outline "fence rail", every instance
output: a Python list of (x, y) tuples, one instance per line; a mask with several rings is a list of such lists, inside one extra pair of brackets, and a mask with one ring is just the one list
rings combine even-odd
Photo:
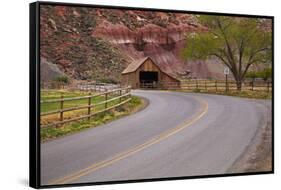
[[(160, 89), (181, 90), (204, 90), (209, 91), (207, 90), (220, 91), (236, 91), (237, 89), (237, 85), (235, 81), (226, 81), (228, 82), (221, 80), (192, 80), (190, 81), (181, 81), (180, 83), (174, 82), (164, 82), (141, 84), (141, 88), (153, 88)], [(271, 92), (272, 90), (272, 82), (270, 81), (245, 81), (242, 83), (241, 90), (244, 91), (260, 91)]]
[[(130, 101), (131, 99), (131, 90), (130, 86), (125, 88), (122, 88), (104, 92), (102, 93), (92, 95), (90, 94), (86, 96), (75, 97), (69, 98), (64, 98), (63, 93), (59, 99), (43, 100), (40, 102), (41, 106), (45, 104), (52, 104), (56, 103), (59, 105), (59, 109), (51, 110), (52, 111), (41, 112), (40, 116), (41, 120), (45, 117), (52, 115), (58, 115), (57, 120), (51, 122), (46, 124), (41, 124), (41, 127), (47, 127), (60, 126), (66, 123), (84, 119), (89, 119), (96, 115), (120, 106)], [(77, 106), (71, 107), (65, 107), (64, 103), (68, 101), (75, 101), (77, 100), (88, 100), (86, 106), (85, 104)], [(84, 110), (84, 114), (75, 117), (67, 118), (64, 117), (64, 113), (72, 111), (76, 111), (77, 110)], [(103, 100), (96, 103), (92, 103), (93, 98), (97, 97), (103, 97)], [(99, 106), (103, 107), (98, 110), (93, 110)], [(111, 102), (114, 105), (110, 105)]]

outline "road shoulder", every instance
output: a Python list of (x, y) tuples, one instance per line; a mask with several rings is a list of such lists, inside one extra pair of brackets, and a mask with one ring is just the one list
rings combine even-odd
[(257, 130), (255, 135), (251, 141), (251, 142), (244, 152), (235, 162), (228, 170), (227, 173), (231, 173), (260, 172), (271, 172), (272, 170), (272, 133), (272, 107), (271, 103), (265, 101), (259, 100), (255, 100), (259, 106), (266, 107), (263, 112), (263, 116), (261, 120), (260, 126)]

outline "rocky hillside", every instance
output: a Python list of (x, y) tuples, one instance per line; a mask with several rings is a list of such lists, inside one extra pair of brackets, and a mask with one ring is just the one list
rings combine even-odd
[(87, 8), (76, 8), (57, 6), (41, 6), (41, 15), (40, 19), (41, 25), (41, 59), (45, 59), (54, 64), (58, 65), (61, 70), (73, 79), (83, 80), (87, 79), (92, 80), (109, 80), (118, 81), (120, 77), (119, 73), (125, 68), (128, 63), (129, 59), (123, 54), (117, 48), (113, 46), (106, 40), (92, 36), (92, 32), (96, 26), (96, 15), (95, 10)]
[(106, 81), (120, 81), (122, 71), (132, 60), (146, 56), (150, 56), (162, 69), (171, 74), (180, 77), (188, 73), (191, 77), (204, 78), (219, 78), (221, 71), (217, 63), (211, 62), (207, 63), (199, 62), (187, 62), (182, 59), (180, 54), (182, 49), (186, 44), (185, 37), (186, 33), (198, 31), (205, 31), (206, 29), (198, 23), (194, 15), (175, 13), (158, 12), (130, 10), (81, 8), (82, 7), (48, 6), (42, 6), (40, 19), (41, 23), (41, 58), (53, 64), (57, 65), (62, 72), (74, 79), (83, 80), (87, 79), (91, 80)]

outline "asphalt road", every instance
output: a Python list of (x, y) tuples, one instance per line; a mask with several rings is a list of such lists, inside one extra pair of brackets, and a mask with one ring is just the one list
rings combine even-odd
[(265, 106), (252, 100), (224, 96), (160, 91), (134, 91), (135, 95), (145, 97), (150, 102), (147, 108), (134, 114), (99, 127), (94, 128), (72, 135), (41, 144), (41, 184), (65, 184), (87, 182), (96, 182), (143, 179), (188, 176), (219, 174), (225, 173), (241, 155), (250, 143), (258, 128), (265, 124), (267, 115)]

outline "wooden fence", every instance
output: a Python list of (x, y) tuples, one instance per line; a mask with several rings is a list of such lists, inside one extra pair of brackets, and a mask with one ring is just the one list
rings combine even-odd
[[(179, 84), (175, 82), (161, 82), (150, 84), (142, 84), (141, 87), (144, 88), (164, 89), (177, 90), (193, 90), (214, 91), (237, 91), (237, 85), (235, 81), (226, 81), (228, 82), (221, 80), (192, 80), (188, 81), (181, 81), (179, 86)], [(272, 82), (270, 81), (244, 81), (242, 84), (241, 90), (244, 91), (258, 91), (271, 92), (272, 90)]]
[[(44, 100), (40, 101), (41, 105), (52, 104), (56, 103), (59, 105), (59, 109), (54, 110), (45, 112), (41, 112), (40, 116), (41, 120), (45, 117), (52, 115), (58, 115), (58, 120), (50, 122), (46, 124), (41, 123), (41, 127), (45, 127), (62, 126), (63, 124), (84, 119), (89, 119), (96, 115), (120, 106), (130, 101), (131, 99), (131, 91), (130, 87), (125, 87), (127, 88), (122, 88), (109, 91), (97, 94), (77, 97), (68, 98), (64, 98), (63, 93), (59, 99)], [(78, 106), (70, 107), (64, 107), (64, 103), (68, 101), (75, 101), (77, 100), (87, 100), (87, 104), (83, 104)], [(77, 117), (68, 118), (66, 119), (63, 115), (67, 112), (81, 110), (87, 111), (81, 115)], [(103, 97), (102, 101), (92, 104), (92, 99), (98, 97)], [(94, 109), (98, 106), (103, 108), (96, 110)]]

